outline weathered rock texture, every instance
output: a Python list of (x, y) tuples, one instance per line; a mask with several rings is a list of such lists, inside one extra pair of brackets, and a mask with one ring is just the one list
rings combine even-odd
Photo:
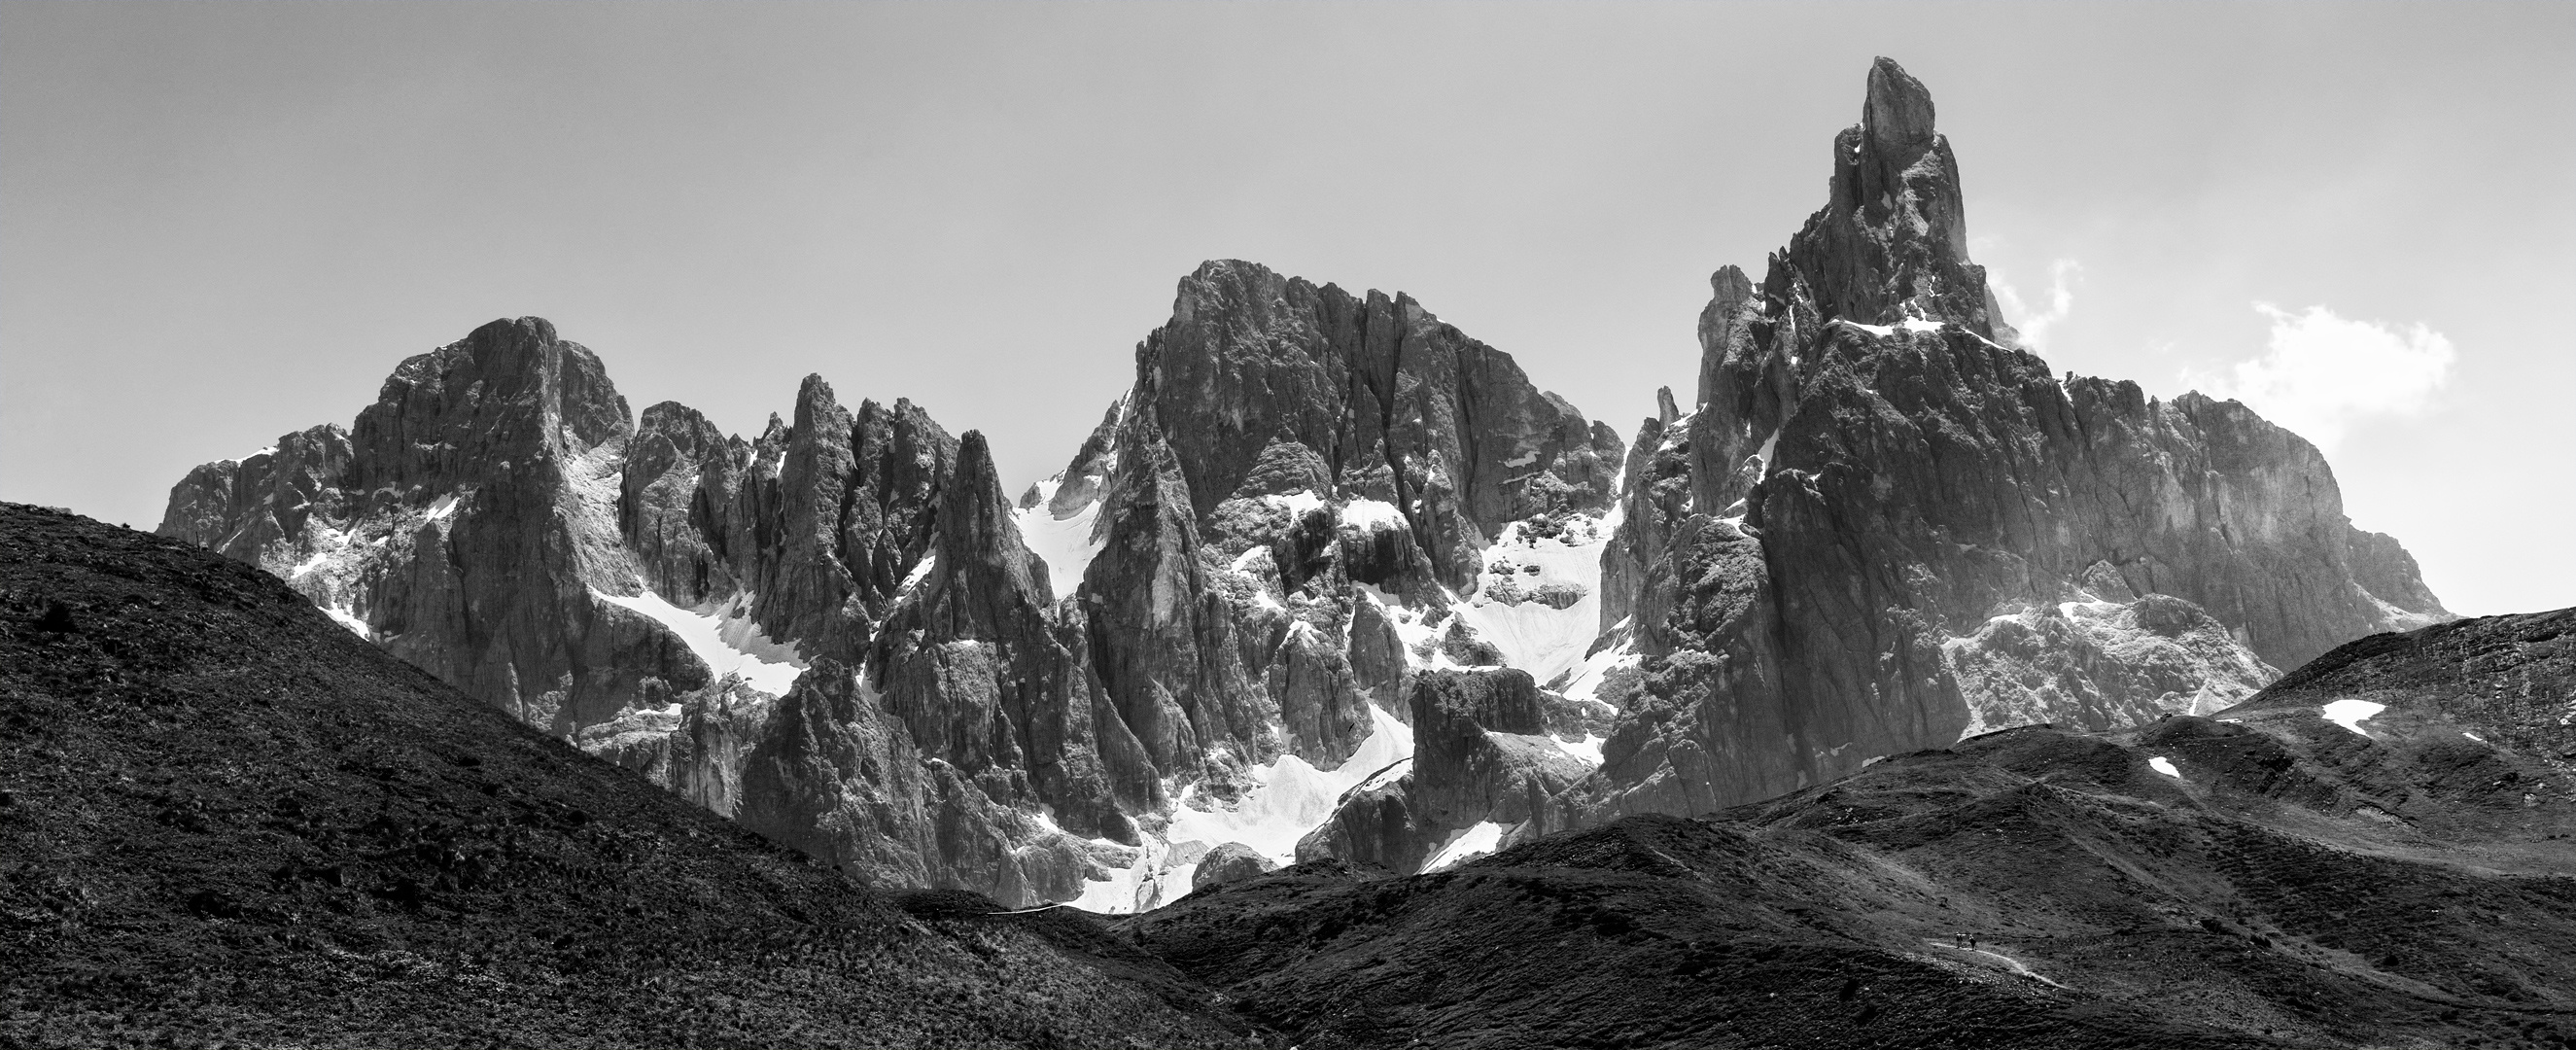
[(1617, 639), (1647, 658), (1599, 773), (1550, 819), (1579, 824), (1623, 812), (1699, 813), (1847, 774), (1872, 757), (1946, 745), (1968, 732), (2042, 721), (2109, 729), (2175, 712), (2208, 713), (2248, 696), (2276, 673), (2355, 636), (2446, 618), (2396, 541), (2356, 530), (2345, 518), (2332, 472), (2313, 446), (2237, 404), (2191, 395), (2151, 400), (2134, 383), (2056, 375), (1996, 320), (1981, 269), (1968, 260), (1957, 165), (1920, 83), (1883, 58), (1870, 71), (1863, 123), (1836, 137), (1831, 197), (1753, 284), (1732, 266), (1717, 273), (1700, 328), (1704, 357), (1696, 412), (1648, 422), (1629, 454), (1621, 531), (1604, 566), (1603, 624), (1632, 623)]

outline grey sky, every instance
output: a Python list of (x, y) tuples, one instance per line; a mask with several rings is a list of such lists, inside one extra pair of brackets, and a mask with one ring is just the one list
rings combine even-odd
[(1870, 56), (1891, 55), (1930, 86), (1962, 167), (1976, 257), (2000, 272), (2031, 318), (2066, 304), (2035, 340), (2058, 369), (2136, 379), (2157, 395), (2218, 384), (2324, 435), (2355, 521), (2403, 539), (2453, 609), (2478, 614), (2576, 605), (2568, 401), (2575, 389), (2576, 5), (1165, 5), (13, 4), (0, 5), (0, 494), (150, 528), (183, 472), (320, 421), (348, 422), (395, 364), (497, 317), (537, 313), (600, 354), (634, 407), (676, 398), (747, 434), (818, 371), (849, 401), (912, 397), (952, 430), (985, 429), (1014, 488), (1055, 471), (1130, 378), (1132, 347), (1168, 313), (1175, 281), (1204, 258), (1241, 257), (1345, 288), (1403, 290), (1626, 435), (1664, 384), (1688, 388), (1707, 273), (1730, 261), (1754, 271), (1824, 199), (1832, 134), (1856, 120)]

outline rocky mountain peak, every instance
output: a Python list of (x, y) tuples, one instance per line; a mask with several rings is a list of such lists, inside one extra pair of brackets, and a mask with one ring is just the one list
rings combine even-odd
[(1820, 322), (1841, 319), (1875, 326), (1914, 321), (1959, 323), (1982, 337), (1993, 338), (1984, 271), (1969, 262), (1958, 166), (1946, 139), (1933, 127), (1934, 107), (1925, 85), (1883, 57), (1869, 71), (1862, 123), (1846, 129), (1835, 139), (1830, 200), (1773, 260), (1772, 274), (1763, 282), (1769, 297), (1785, 305), (1811, 304)]
[(348, 496), (340, 486), (354, 452), (348, 432), (336, 424), (325, 424), (280, 436), (272, 446), (239, 460), (220, 460), (200, 465), (174, 487), (158, 534), (182, 538), (234, 558), (275, 570), (295, 564), (289, 557), (309, 522), (318, 516), (326, 520), (345, 514)]
[(405, 360), (384, 383), (376, 403), (360, 413), (351, 432), (361, 473), (356, 480), (360, 491), (443, 493), (495, 463), (582, 453), (630, 434), (632, 415), (595, 354), (582, 346), (559, 339), (553, 326), (543, 318), (526, 317), (488, 322), (457, 343)]
[(1877, 57), (1868, 76), (1863, 122), (1870, 151), (1884, 159), (1905, 164), (1931, 147), (1935, 134), (1935, 108), (1927, 88), (1892, 59)]
[(1829, 199), (1769, 262), (1758, 292), (1722, 268), (1699, 326), (1703, 349), (1699, 410), (1649, 427), (1628, 459), (1624, 516), (1604, 572), (1606, 642), (1629, 647), (1639, 673), (1611, 702), (1651, 716), (1620, 720), (1578, 822), (1612, 812), (1699, 813), (1848, 774), (1869, 756), (1951, 744), (1965, 734), (2040, 721), (2106, 729), (2172, 714), (2204, 714), (2246, 697), (2278, 672), (2349, 638), (2445, 618), (2394, 541), (2351, 528), (2325, 460), (2306, 442), (2233, 403), (2150, 399), (2133, 383), (2059, 376), (2034, 354), (1996, 341), (1984, 271), (1968, 260), (1958, 167), (1923, 84), (1883, 58), (1870, 69), (1862, 122), (1836, 137)]
[(1391, 506), (1449, 586), (1468, 586), (1476, 552), (1507, 523), (1541, 510), (1602, 510), (1610, 501), (1619, 441), (1562, 400), (1535, 387), (1510, 356), (1466, 336), (1403, 293), (1355, 295), (1237, 259), (1206, 262), (1180, 283), (1171, 320), (1137, 348), (1137, 382), (1127, 404), (1130, 431), (1153, 430), (1179, 454), (1177, 464), (1193, 516), (1204, 523), (1259, 472), (1258, 489), (1282, 477), (1281, 467), (1320, 462), (1333, 490), (1318, 497), (1371, 499)]
[(1000, 622), (1016, 608), (1041, 609), (1053, 603), (1047, 566), (1027, 549), (1014, 522), (1013, 506), (1005, 497), (986, 439), (980, 431), (968, 431), (959, 439), (956, 468), (938, 494), (936, 564), (922, 585), (937, 613), (929, 620), (936, 638), (996, 637)]

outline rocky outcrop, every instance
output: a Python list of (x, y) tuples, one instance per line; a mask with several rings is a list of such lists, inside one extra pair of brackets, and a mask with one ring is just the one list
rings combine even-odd
[[(2252, 724), (2302, 722), (2301, 732), (2344, 743), (2348, 733), (2381, 743), (2441, 741), (2460, 751), (2471, 742), (2488, 751), (2508, 750), (2557, 764), (2557, 776), (2523, 783), (2521, 773), (2504, 777), (2447, 775), (2448, 785), (2502, 793), (2509, 808), (2528, 803), (2522, 795), (2558, 785), (2545, 796), (2553, 800), (2569, 797), (2565, 764), (2576, 755), (2576, 647), (2576, 608), (2549, 612), (2457, 620), (2404, 632), (2377, 634), (2347, 643), (2283, 676), (2244, 703), (2220, 713), (2227, 720)], [(2432, 801), (2396, 792), (2399, 801)], [(2366, 753), (2360, 765), (2383, 757)]]
[(1299, 864), (1333, 858), (1369, 864), (1408, 874), (1422, 868), (1441, 832), (1418, 820), (1412, 809), (1414, 776), (1408, 771), (1390, 778), (1368, 782), (1342, 795), (1327, 821), (1298, 841), (1296, 855)]
[(1543, 807), (1547, 798), (1587, 774), (1590, 768), (1558, 746), (1546, 735), (1541, 693), (1526, 671), (1509, 668), (1491, 671), (1433, 671), (1422, 676), (1411, 699), (1415, 732), (1412, 808), (1420, 825), (1435, 828), (1461, 828), (1484, 821), (1514, 826), (1528, 820)]
[(1192, 876), (1191, 888), (1195, 890), (1254, 877), (1276, 870), (1277, 864), (1252, 847), (1239, 842), (1228, 842), (1214, 848), (1199, 860)]
[(938, 490), (955, 465), (956, 441), (908, 400), (889, 408), (866, 400), (855, 414), (841, 406), (821, 376), (808, 376), (799, 390), (793, 420), (777, 443), (774, 492), (746, 513), (753, 538), (751, 588), (757, 594), (752, 616), (771, 637), (813, 641), (817, 653), (855, 660), (905, 576), (920, 563), (929, 545)]
[(241, 460), (220, 460), (197, 467), (174, 488), (159, 534), (176, 537), (277, 573), (296, 564), (289, 560), (305, 539), (308, 524), (329, 522), (347, 514), (347, 494), (339, 484), (354, 453), (346, 430), (327, 424), (281, 436), (275, 445)]
[(575, 731), (573, 742), (586, 752), (631, 769), (689, 801), (722, 816), (735, 816), (742, 800), (742, 768), (752, 748), (764, 738), (776, 698), (733, 680), (687, 696), (680, 704), (665, 709), (633, 708), (608, 721)]
[(959, 448), (958, 468), (945, 486), (937, 512), (932, 567), (912, 591), (905, 592), (872, 645), (868, 670), (894, 713), (906, 722), (917, 745), (967, 778), (984, 778), (983, 793), (1005, 805), (1043, 805), (1074, 834), (1137, 843), (1126, 809), (1145, 810), (1159, 800), (1159, 785), (1132, 734), (1102, 702), (1077, 605), (1054, 602), (1045, 565), (1023, 545), (981, 433), (968, 432)]
[(1605, 698), (1627, 709), (1604, 749), (1605, 765), (1551, 820), (1579, 823), (1622, 812), (1700, 813), (1847, 774), (1871, 757), (1944, 745), (1966, 733), (2039, 721), (2106, 729), (2174, 713), (2206, 713), (2250, 695), (2277, 672), (2357, 635), (2446, 617), (2394, 541), (2355, 530), (2344, 517), (2332, 472), (2314, 447), (2238, 405), (2191, 394), (2161, 402), (2127, 382), (2056, 375), (1995, 322), (1981, 269), (1968, 259), (1956, 164), (1921, 84), (1882, 58), (1870, 73), (1863, 123), (1836, 138), (1831, 197), (1753, 285), (1732, 267), (1718, 272), (1702, 323), (1701, 400), (1690, 416), (1651, 420), (1630, 452), (1621, 533), (1612, 543), (1602, 621), (1645, 665), (1631, 691)]
[(1075, 897), (1090, 863), (1082, 844), (1042, 829), (1033, 818), (985, 789), (1010, 786), (1009, 777), (964, 771), (918, 748), (907, 725), (855, 669), (823, 657), (779, 701), (769, 730), (743, 763), (741, 804), (735, 818), (747, 827), (878, 884), (938, 888), (981, 888), (1003, 904), (1021, 906)]
[(620, 531), (648, 588), (683, 606), (691, 606), (738, 591), (735, 520), (737, 503), (752, 462), (752, 446), (738, 437), (727, 437), (698, 411), (672, 401), (646, 408), (632, 437), (622, 477), (618, 509)]
[(1341, 797), (1332, 819), (1298, 843), (1299, 862), (1329, 857), (1360, 860), (1407, 872), (1421, 868), (1436, 845), (1479, 825), (1495, 825), (1500, 836), (1526, 829), (1535, 832), (1551, 798), (1584, 778), (1593, 768), (1547, 735), (1546, 697), (1525, 670), (1504, 668), (1488, 670), (1428, 670), (1419, 675), (1409, 702), (1415, 736), (1412, 755), (1399, 774), (1392, 768)]
[(742, 777), (744, 800), (736, 819), (750, 829), (885, 885), (932, 886), (929, 859), (937, 856), (927, 804), (929, 775), (902, 724), (888, 715), (849, 667), (826, 657), (816, 662), (779, 701), (769, 732), (747, 758)]

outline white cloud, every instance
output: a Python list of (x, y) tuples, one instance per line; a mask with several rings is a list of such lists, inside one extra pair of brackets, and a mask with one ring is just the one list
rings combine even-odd
[(2047, 293), (2048, 307), (2043, 311), (2031, 307), (1998, 269), (1988, 266), (1988, 284), (2005, 315), (2003, 320), (2015, 328), (2022, 345), (2036, 349), (2044, 349), (2047, 330), (2068, 316), (2072, 306), (2071, 281), (2083, 269), (2075, 259), (2060, 258), (2049, 264), (2050, 287)]
[(2305, 437), (2321, 449), (2332, 449), (2356, 423), (2370, 418), (2414, 415), (2428, 408), (2434, 393), (2446, 384), (2456, 354), (2449, 339), (2420, 322), (2402, 330), (2390, 324), (2342, 318), (2319, 304), (2295, 314), (2258, 301), (2253, 308), (2272, 319), (2268, 346), (2261, 355), (2219, 372), (2199, 373), (2185, 367), (2183, 381), (2215, 397), (2239, 399), (2271, 421)]

